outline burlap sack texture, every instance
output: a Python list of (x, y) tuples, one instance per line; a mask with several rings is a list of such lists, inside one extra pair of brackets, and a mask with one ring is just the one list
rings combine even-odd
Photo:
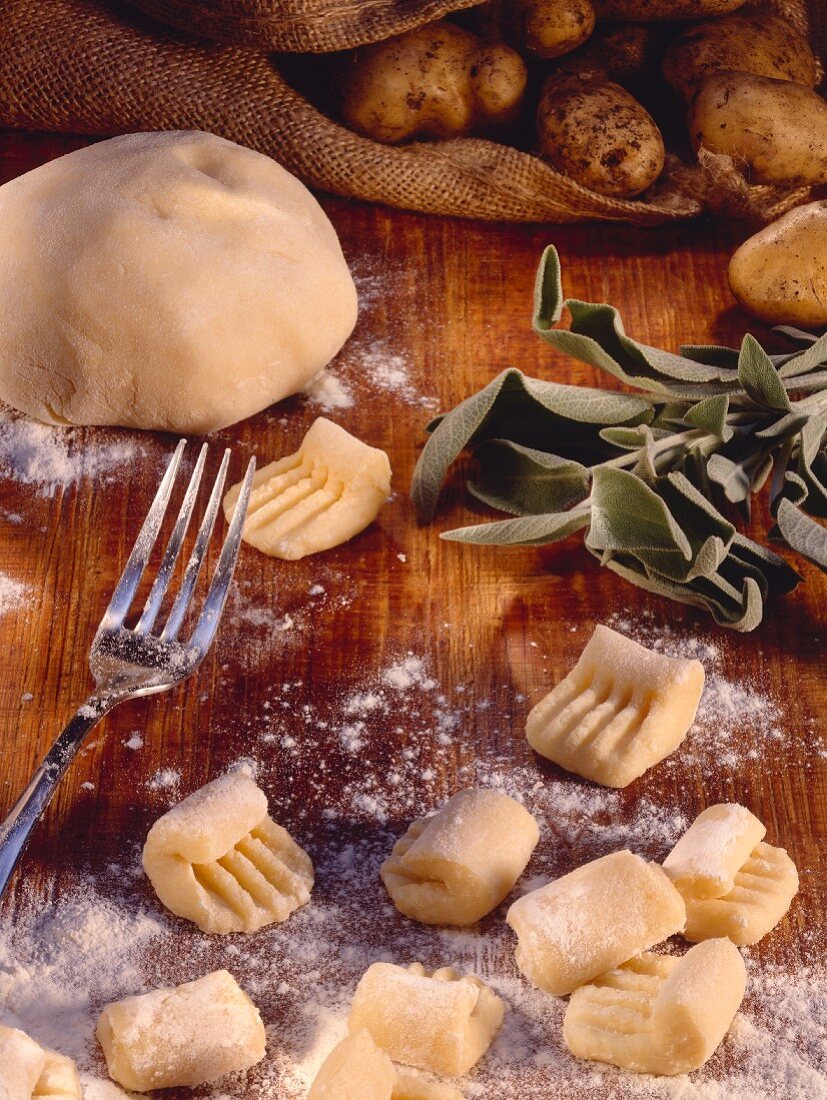
[[(492, 220), (566, 222), (597, 219), (652, 225), (696, 215), (704, 207), (706, 179), (681, 173), (663, 184), (649, 202), (617, 200), (588, 191), (529, 154), (488, 141), (472, 139), (391, 148), (358, 136), (326, 117), (288, 84), (261, 48), (272, 46), (279, 21), (284, 18), (280, 48), (339, 46), (385, 37), (462, 7), (470, 7), (479, 0), (438, 0), (417, 4), (399, 0), (231, 0), (132, 0), (153, 14), (204, 32), (208, 19), (212, 33), (248, 41), (260, 34), (259, 48), (212, 43), (166, 29), (138, 12), (97, 0), (4, 0), (0, 25), (0, 123), (18, 128), (105, 135), (141, 130), (206, 129), (272, 156), (310, 185), (334, 193), (432, 213)], [(807, 198), (806, 193), (781, 196), (763, 189), (749, 189), (757, 194), (733, 196), (733, 209), (760, 200), (765, 217)], [(814, 26), (804, 0), (772, 0), (808, 32)], [(827, 10), (820, 9), (819, 28), (827, 27)]]

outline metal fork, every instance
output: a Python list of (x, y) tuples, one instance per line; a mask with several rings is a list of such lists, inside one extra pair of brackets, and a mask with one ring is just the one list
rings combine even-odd
[(181, 583), (165, 623), (159, 631), (153, 631), (192, 516), (207, 455), (207, 444), (203, 445), (183, 499), (176, 522), (136, 627), (123, 626), (159, 534), (187, 441), (181, 439), (167, 469), (92, 643), (89, 664), (97, 688), (66, 726), (0, 828), (0, 899), (30, 836), (87, 734), (112, 708), (129, 699), (165, 691), (189, 677), (200, 665), (214, 638), (226, 600), (237, 558), (256, 460), (249, 462), (237, 505), (199, 617), (188, 640), (179, 642), (179, 635), (202, 568), (215, 523), (231, 453), (226, 450)]

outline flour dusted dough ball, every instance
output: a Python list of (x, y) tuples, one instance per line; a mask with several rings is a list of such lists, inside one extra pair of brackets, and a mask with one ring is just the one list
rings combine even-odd
[(745, 807), (736, 803), (725, 803), (708, 807), (695, 820), (687, 831), (677, 842), (662, 864), (669, 877), (683, 894), (689, 893), (698, 898), (719, 898), (733, 889), (736, 874), (758, 844), (764, 839), (766, 829), (762, 822)]
[(367, 1030), (362, 1029), (346, 1037), (327, 1055), (312, 1084), (306, 1100), (463, 1100), (462, 1095), (451, 1085), (427, 1080), (414, 1073), (397, 1072), (387, 1054), (378, 1047)]
[(508, 911), (507, 922), (517, 934), (519, 942), (516, 953), (517, 964), (533, 985), (561, 997), (683, 929), (687, 918), (683, 899), (661, 868), (628, 851), (620, 851), (588, 863), (517, 900)]
[(407, 916), (425, 923), (465, 926), (475, 923), (502, 902), (524, 870), (539, 839), (539, 831), (535, 820), (525, 808), (509, 796), (492, 790), (470, 789), (457, 793), (435, 814), (413, 822), (405, 835), (398, 840), (391, 855), (382, 865), (381, 877), (397, 908)]
[(681, 958), (646, 952), (573, 992), (564, 1018), (564, 1039), (571, 1052), (579, 1057), (609, 1063), (632, 1071), (668, 1075), (692, 1072), (706, 1062), (724, 1038), (744, 996), (746, 977), (745, 965), (736, 947), (726, 939), (714, 939), (693, 948)]
[(334, 229), (309, 191), (272, 159), (205, 132), (130, 134), (70, 153), (0, 187), (0, 399), (31, 416), (50, 423), (95, 424), (202, 433), (234, 423), (295, 392), (336, 354), (356, 323), (356, 293)]
[(248, 775), (233, 772), (212, 781), (183, 800), (156, 821), (149, 832), (143, 853), (143, 866), (161, 901), (175, 914), (195, 922), (204, 931), (219, 933), (252, 932), (272, 923), (285, 921), (293, 911), (308, 901), (315, 880), (311, 859), (286, 831), (268, 816), (266, 795)]
[(178, 987), (158, 989), (144, 995), (128, 997), (105, 1006), (98, 1021), (97, 1036), (105, 1055), (110, 1076), (127, 1089), (139, 1092), (182, 1086), (190, 1087), (213, 1081), (229, 1073), (249, 1068), (261, 1060), (265, 1053), (265, 1031), (258, 1010), (227, 970), (220, 970)]
[(349, 1024), (351, 1035), (367, 1029), (375, 1043), (395, 1061), (431, 1072), (448, 1076), (458, 1076), (470, 1070), (488, 1049), (502, 1022), (505, 1010), (504, 1003), (479, 979), (471, 975), (461, 976), (449, 966), (427, 973), (420, 963), (405, 968), (387, 963), (376, 963), (369, 968), (359, 982), (353, 1000)]

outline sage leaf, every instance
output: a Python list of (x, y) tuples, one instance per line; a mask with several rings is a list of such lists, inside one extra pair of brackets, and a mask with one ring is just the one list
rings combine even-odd
[(588, 496), (590, 483), (589, 471), (579, 463), (506, 440), (498, 439), (484, 441), (474, 451), (479, 467), (478, 479), (468, 483), (469, 490), (477, 499), (491, 506), (516, 515), (544, 514), (563, 510)]
[(589, 509), (575, 509), (550, 515), (529, 516), (460, 528), (441, 533), (444, 540), (491, 545), (536, 545), (559, 541), (589, 525)]
[(586, 541), (589, 548), (599, 552), (606, 560), (615, 550), (639, 556), (648, 553), (677, 554), (688, 562), (692, 557), (690, 544), (663, 501), (653, 489), (629, 472), (608, 467), (599, 467), (594, 471), (592, 490), (592, 521)]
[(789, 546), (822, 569), (827, 571), (827, 530), (804, 513), (789, 500), (782, 500), (778, 508), (777, 521), (779, 530)]
[(721, 454), (713, 454), (707, 464), (707, 470), (710, 480), (722, 488), (726, 497), (730, 502), (737, 503), (745, 501), (749, 496), (751, 489), (751, 479), (749, 473), (741, 463), (736, 462)]
[(733, 429), (727, 424), (727, 416), (729, 411), (730, 399), (727, 394), (720, 394), (702, 400), (691, 406), (684, 414), (684, 418), (687, 423), (717, 437), (721, 441), (726, 442), (733, 437)]
[(773, 410), (789, 411), (791, 407), (790, 401), (778, 372), (767, 354), (750, 333), (744, 337), (739, 357), (738, 370), (738, 379), (746, 392), (761, 407)]

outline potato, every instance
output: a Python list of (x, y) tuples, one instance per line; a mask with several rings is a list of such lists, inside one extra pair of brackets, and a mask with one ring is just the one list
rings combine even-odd
[(660, 175), (664, 167), (665, 153), (662, 136), (652, 117), (634, 97), (619, 85), (600, 74), (553, 74), (544, 84), (537, 115), (539, 146), (542, 156), (558, 170), (586, 187), (603, 194), (620, 197), (633, 197), (645, 191)]
[(595, 12), (590, 0), (521, 0), (512, 7), (517, 23), (517, 45), (542, 58), (555, 58), (568, 53), (580, 46), (590, 37), (595, 27)]
[(650, 76), (658, 72), (662, 53), (662, 28), (651, 24), (634, 23), (603, 24), (585, 45), (558, 63), (556, 71), (602, 74), (626, 87), (639, 85), (646, 82)]
[(769, 323), (814, 326), (827, 325), (827, 201), (818, 201), (793, 209), (743, 243), (733, 256), (729, 265), (729, 280), (733, 293), (743, 308), (756, 317)]
[(730, 156), (752, 183), (781, 184), (796, 186), (827, 182), (827, 102), (807, 86), (750, 74), (730, 72), (710, 75), (701, 85), (690, 107), (688, 120), (691, 139), (696, 150), (702, 147), (714, 153)]
[(380, 42), (356, 51), (343, 75), (341, 90), (341, 115), (352, 129), (377, 141), (392, 144), (419, 138), (445, 139), (467, 136), (509, 123), (518, 116), (527, 80), (526, 65), (515, 51), (501, 44), (487, 44), (466, 29), (439, 21), (390, 40)]
[(735, 10), (744, 4), (746, 0), (592, 0), (598, 20), (627, 20), (644, 22), (662, 20), (696, 19), (725, 14)]
[(685, 30), (669, 47), (663, 60), (663, 74), (667, 82), (687, 101), (691, 100), (704, 78), (711, 73), (725, 71), (740, 71), (814, 87), (818, 79), (817, 62), (807, 39), (786, 20), (769, 13), (750, 10), (698, 23)]

